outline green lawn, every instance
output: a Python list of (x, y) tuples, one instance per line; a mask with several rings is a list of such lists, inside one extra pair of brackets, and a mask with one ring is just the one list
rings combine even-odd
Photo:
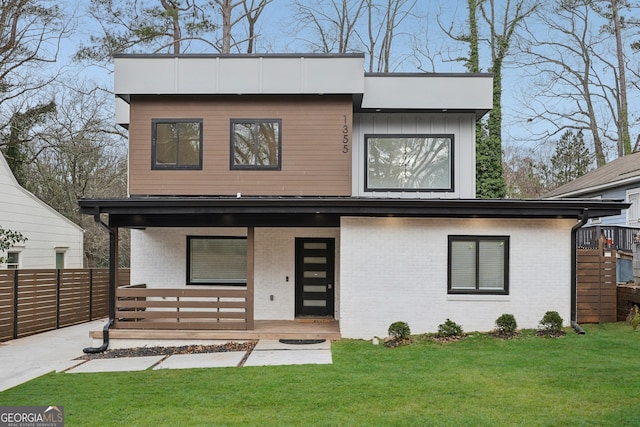
[(593, 426), (640, 426), (640, 331), (634, 333), (628, 325), (618, 324), (584, 325), (587, 334), (581, 336), (570, 331), (566, 337), (553, 339), (535, 337), (530, 330), (517, 339), (504, 341), (476, 333), (463, 341), (444, 344), (418, 339), (413, 345), (390, 349), (362, 341), (344, 340), (333, 344), (333, 365), (325, 365), (168, 370), (102, 374), (49, 374), (0, 394), (0, 405), (64, 405), (66, 426), (72, 426), (307, 425), (413, 425), (490, 426), (502, 425)]

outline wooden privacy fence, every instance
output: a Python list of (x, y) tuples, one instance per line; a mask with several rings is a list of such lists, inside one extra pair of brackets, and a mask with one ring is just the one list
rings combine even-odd
[(156, 288), (150, 289), (143, 285), (133, 285), (116, 288), (116, 315), (115, 328), (152, 329), (208, 329), (212, 330), (229, 329), (245, 330), (253, 328), (253, 307), (250, 296), (250, 291), (245, 288), (241, 289), (184, 289)]
[(602, 249), (578, 249), (577, 284), (577, 323), (593, 323), (616, 322), (617, 316), (616, 251), (606, 251)]
[[(5, 341), (59, 328), (85, 322), (107, 316), (109, 310), (108, 303), (109, 269), (25, 269), (23, 270), (0, 270), (0, 341)], [(119, 281), (118, 286), (129, 284), (129, 269), (120, 269), (118, 275)]]

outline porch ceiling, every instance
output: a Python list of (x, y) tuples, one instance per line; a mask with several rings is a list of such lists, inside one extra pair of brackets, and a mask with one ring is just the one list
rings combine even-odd
[(622, 209), (628, 208), (630, 204), (615, 200), (575, 199), (488, 199), (390, 199), (346, 197), (174, 197), (149, 196), (118, 199), (79, 199), (81, 213), (92, 215), (109, 214), (109, 226), (124, 227), (179, 226), (268, 226), (285, 227), (289, 226), (338, 227), (342, 216), (390, 217), (488, 218), (579, 218), (585, 213), (590, 218), (618, 215)]

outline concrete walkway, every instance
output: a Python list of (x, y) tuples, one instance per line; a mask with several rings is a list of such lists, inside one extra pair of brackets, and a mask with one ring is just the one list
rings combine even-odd
[(43, 333), (6, 342), (0, 344), (0, 392), (38, 377), (52, 371), (73, 373), (129, 371), (152, 369), (176, 369), (249, 366), (288, 365), (299, 364), (332, 364), (330, 341), (317, 344), (283, 344), (276, 340), (260, 340), (248, 357), (245, 351), (180, 355), (133, 357), (110, 359), (76, 360), (83, 355), (82, 349), (94, 345), (88, 332), (101, 328), (105, 323), (104, 319)]

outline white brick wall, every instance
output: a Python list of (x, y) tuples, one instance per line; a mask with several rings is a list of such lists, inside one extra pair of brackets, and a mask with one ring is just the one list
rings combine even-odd
[(150, 287), (173, 288), (185, 286), (186, 282), (186, 248), (187, 236), (247, 236), (246, 228), (156, 228), (150, 227), (143, 230), (131, 230), (131, 284), (146, 284)]
[[(255, 259), (255, 320), (293, 320), (295, 316), (295, 237), (331, 237), (336, 238), (336, 294), (335, 317), (338, 318), (340, 304), (338, 298), (340, 286), (339, 282), (340, 272), (339, 261), (340, 257), (339, 252), (340, 243), (339, 238), (339, 229), (282, 228), (256, 228), (255, 233), (256, 248)], [(275, 300), (269, 299), (272, 294)], [(288, 276), (289, 282), (285, 281)]]
[[(570, 228), (575, 222), (571, 220), (446, 219), (350, 218), (343, 218), (341, 224), (341, 330), (343, 337), (368, 339), (374, 336), (386, 336), (388, 326), (395, 321), (407, 321), (413, 333), (436, 332), (439, 325), (449, 318), (462, 326), (465, 331), (486, 331), (494, 328), (495, 319), (504, 313), (514, 314), (520, 328), (534, 328), (547, 310), (557, 310), (567, 323), (570, 315), (570, 259), (571, 249)], [(449, 234), (464, 235), (510, 235), (510, 292), (505, 296), (447, 295), (447, 239)]]
[[(570, 314), (570, 228), (575, 222), (571, 220), (538, 220), (343, 218), (340, 229), (280, 228), (256, 228), (255, 233), (255, 319), (260, 320), (290, 320), (294, 318), (295, 294), (295, 237), (332, 237), (336, 239), (336, 300), (335, 317), (339, 318), (343, 337), (368, 339), (374, 336), (386, 336), (388, 325), (399, 320), (408, 322), (413, 333), (434, 332), (448, 317), (461, 325), (465, 331), (486, 331), (494, 328), (495, 319), (504, 313), (513, 313), (521, 328), (535, 328), (546, 311), (555, 309), (568, 323)], [(504, 296), (447, 295), (447, 238), (449, 234), (466, 235), (510, 235), (510, 292)], [(205, 235), (246, 236), (244, 228), (148, 228), (144, 230), (131, 230), (132, 257), (131, 274), (132, 283), (145, 283), (152, 287), (183, 287), (186, 280), (186, 235)]]
[[(294, 319), (295, 301), (295, 237), (336, 237), (336, 317), (338, 317), (339, 307), (338, 295), (339, 291), (339, 229), (277, 228), (255, 228), (255, 283), (254, 296), (255, 306), (254, 319), (259, 320), (290, 320)], [(246, 228), (148, 228), (144, 230), (131, 230), (131, 284), (146, 283), (148, 287), (173, 288), (186, 286), (186, 244), (187, 236), (246, 236)]]

